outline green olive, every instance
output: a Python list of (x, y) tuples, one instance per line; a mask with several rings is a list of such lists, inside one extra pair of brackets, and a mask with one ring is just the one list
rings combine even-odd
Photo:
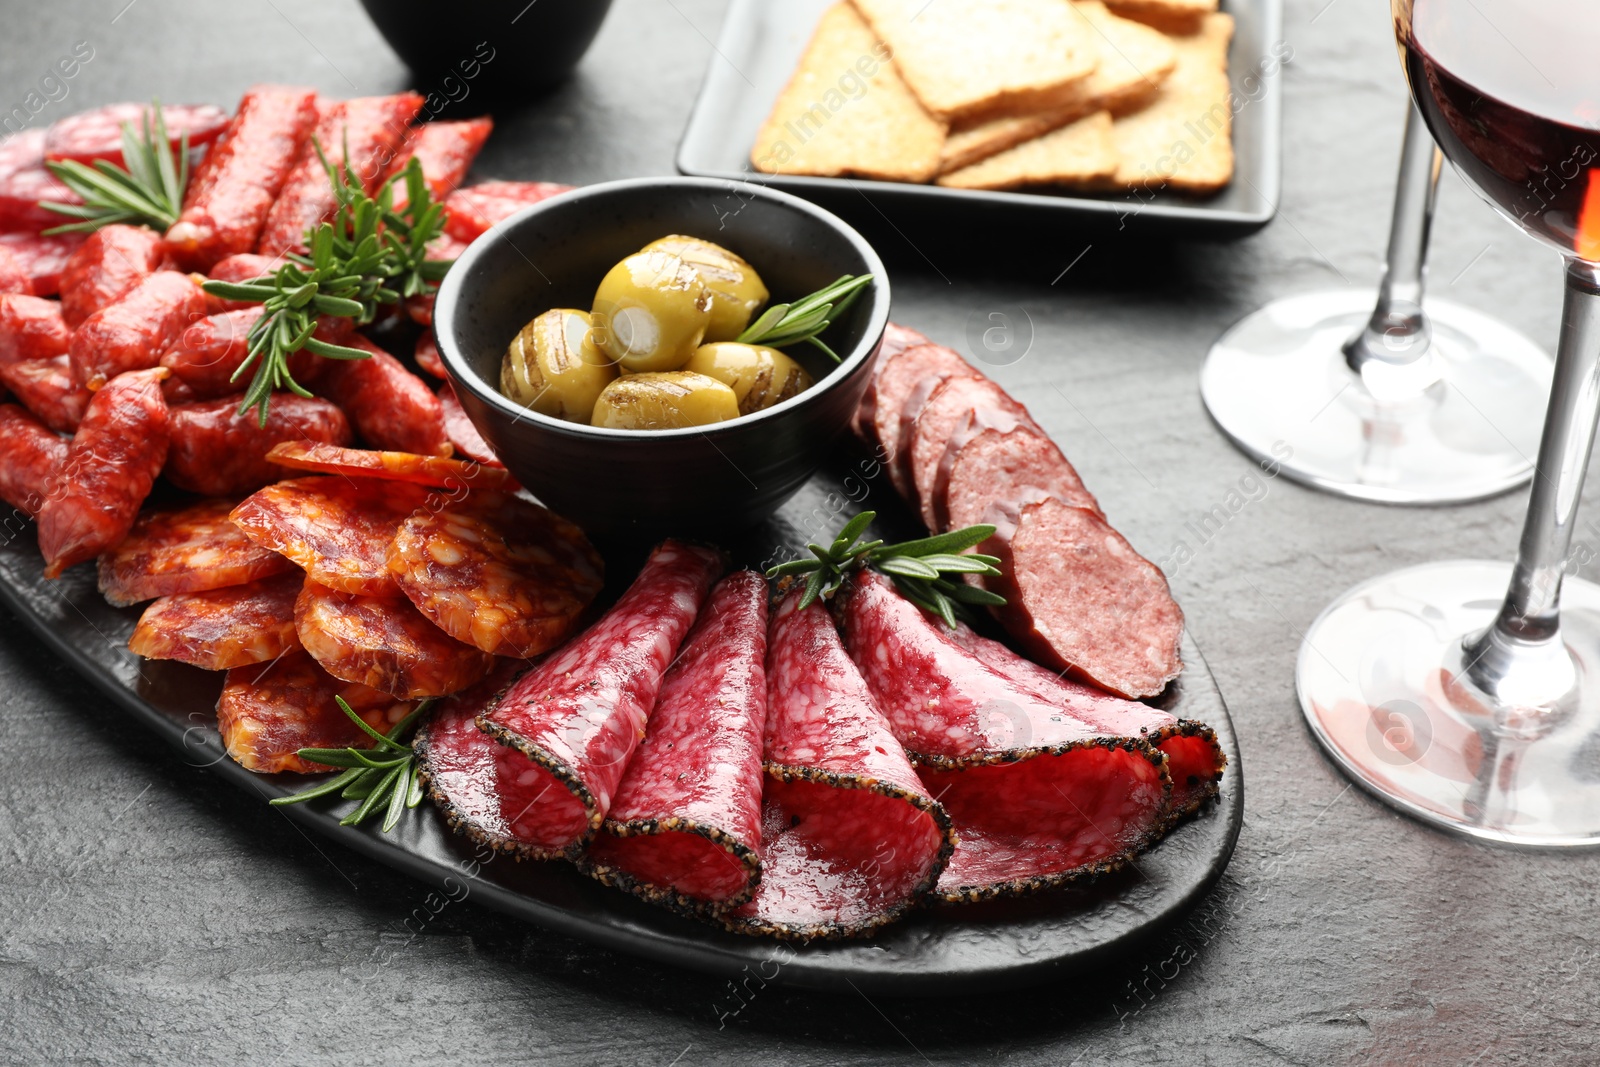
[(539, 413), (564, 420), (588, 423), (597, 398), (618, 373), (607, 357), (592, 342), (590, 316), (577, 309), (552, 309), (531, 320), (511, 342), (502, 369), (501, 389), (506, 396)]
[(740, 414), (748, 414), (773, 406), (809, 388), (814, 382), (806, 370), (790, 357), (773, 348), (730, 342), (701, 345), (683, 369), (705, 375), (729, 385), (738, 398)]
[(668, 429), (704, 425), (736, 418), (740, 415), (737, 397), (728, 385), (702, 374), (679, 372), (630, 374), (620, 377), (605, 388), (595, 405), (592, 424), (597, 427), (639, 430)]
[(711, 320), (711, 295), (694, 269), (677, 256), (662, 252), (641, 252), (624, 259), (605, 276), (596, 292), (592, 314), (595, 343), (627, 373), (668, 371), (680, 368), (699, 345)]
[(722, 246), (697, 238), (681, 235), (672, 235), (658, 240), (645, 247), (644, 252), (661, 251), (676, 255), (693, 267), (712, 294), (712, 320), (703, 339), (708, 343), (734, 340), (748, 327), (754, 314), (768, 299), (769, 293), (760, 276), (748, 262)]

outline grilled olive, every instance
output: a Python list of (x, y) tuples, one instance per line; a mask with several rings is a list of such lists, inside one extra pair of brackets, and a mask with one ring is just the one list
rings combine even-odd
[(740, 414), (746, 414), (768, 408), (802, 392), (813, 384), (813, 379), (796, 361), (774, 348), (729, 342), (702, 345), (697, 350), (683, 369), (715, 378), (731, 387), (738, 398)]
[(704, 337), (706, 343), (735, 340), (748, 326), (755, 312), (767, 301), (769, 293), (760, 276), (748, 262), (722, 246), (697, 238), (673, 234), (645, 246), (644, 252), (660, 251), (679, 256), (692, 267), (712, 294), (712, 318)]
[(592, 342), (590, 316), (576, 309), (552, 309), (531, 320), (510, 343), (503, 365), (501, 383), (504, 395), (541, 414), (574, 422), (589, 423), (597, 397), (618, 374), (608, 358)]
[(595, 343), (626, 372), (670, 371), (681, 367), (699, 345), (711, 320), (711, 295), (694, 269), (679, 257), (663, 252), (641, 252), (624, 259), (605, 276), (596, 292), (592, 314)]
[(620, 377), (606, 387), (595, 404), (592, 423), (597, 427), (639, 430), (669, 429), (710, 424), (736, 418), (740, 415), (737, 397), (730, 386), (705, 375), (680, 371), (676, 372), (631, 374)]

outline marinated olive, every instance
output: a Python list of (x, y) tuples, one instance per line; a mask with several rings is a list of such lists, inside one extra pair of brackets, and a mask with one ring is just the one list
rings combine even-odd
[(693, 267), (712, 295), (712, 318), (704, 337), (706, 343), (735, 340), (749, 325), (754, 314), (768, 299), (769, 293), (760, 276), (748, 262), (722, 246), (697, 238), (674, 234), (645, 246), (644, 252), (661, 251), (676, 255)]
[(595, 343), (626, 372), (670, 371), (680, 368), (699, 345), (711, 320), (711, 294), (692, 267), (679, 257), (663, 252), (640, 252), (620, 262), (605, 276), (596, 292), (592, 314)]
[(595, 405), (592, 423), (597, 427), (637, 430), (668, 429), (704, 425), (737, 418), (740, 412), (736, 395), (728, 385), (702, 374), (679, 372), (631, 374), (620, 377), (605, 388)]
[(740, 414), (763, 410), (802, 392), (813, 384), (813, 379), (796, 361), (774, 348), (729, 342), (702, 345), (697, 350), (683, 369), (715, 378), (731, 387), (738, 398)]
[(592, 343), (590, 316), (577, 309), (552, 309), (531, 320), (511, 342), (502, 367), (502, 391), (506, 396), (541, 414), (576, 422), (589, 423), (598, 395), (618, 374), (608, 358)]

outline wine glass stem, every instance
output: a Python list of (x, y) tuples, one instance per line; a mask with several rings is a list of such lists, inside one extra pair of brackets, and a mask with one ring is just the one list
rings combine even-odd
[(1376, 305), (1364, 329), (1346, 343), (1344, 351), (1349, 368), (1359, 375), (1372, 360), (1391, 365), (1407, 365), (1428, 354), (1431, 330), (1422, 307), (1429, 240), (1443, 158), (1414, 103), (1408, 111), (1386, 261)]
[(1600, 411), (1600, 267), (1574, 259), (1567, 263), (1563, 317), (1550, 398), (1526, 520), (1508, 593), (1492, 627), (1465, 643), (1469, 677), (1480, 690), (1504, 702), (1525, 706), (1557, 704), (1575, 682), (1560, 634), (1560, 591), (1573, 539), (1574, 523)]

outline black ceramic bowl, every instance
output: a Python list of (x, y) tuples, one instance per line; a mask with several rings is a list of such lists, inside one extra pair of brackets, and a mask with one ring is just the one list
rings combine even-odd
[[(521, 482), (546, 504), (600, 537), (638, 537), (708, 533), (754, 524), (771, 514), (807, 480), (841, 436), (861, 398), (888, 319), (890, 292), (883, 265), (870, 245), (838, 217), (789, 194), (723, 180), (654, 177), (588, 186), (542, 202), (510, 218), (469, 246), (440, 286), (433, 320), (439, 347), (464, 409), (491, 446)], [(812, 388), (765, 411), (706, 427), (653, 431), (599, 429), (535, 414), (499, 393), (500, 369), (508, 344), (527, 321), (552, 307), (590, 308), (599, 282), (611, 266), (651, 241), (670, 234), (688, 234), (721, 243), (753, 264), (777, 302), (798, 299), (847, 274), (871, 273), (877, 279), (823, 336), (842, 361), (837, 366), (808, 344), (787, 349), (817, 379)]]
[(390, 46), (419, 77), (417, 89), (457, 103), (470, 93), (481, 90), (500, 95), (544, 89), (565, 78), (590, 47), (611, 5), (611, 0), (473, 0), (465, 4), (442, 5), (433, 0), (362, 0), (363, 8)]

